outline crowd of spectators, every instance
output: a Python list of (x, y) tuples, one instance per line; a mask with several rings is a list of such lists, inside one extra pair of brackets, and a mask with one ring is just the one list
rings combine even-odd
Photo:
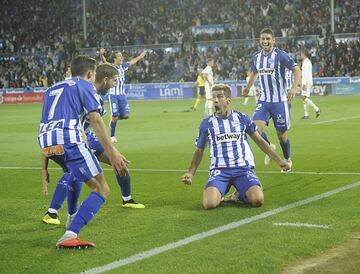
[[(216, 80), (237, 80), (244, 79), (255, 44), (251, 45), (232, 41), (207, 44), (210, 40), (256, 39), (261, 28), (267, 25), (271, 25), (278, 37), (287, 37), (287, 42), (278, 46), (292, 53), (295, 59), (302, 44), (297, 42), (297, 37), (303, 35), (316, 35), (318, 42), (305, 45), (312, 53), (315, 76), (349, 76), (360, 75), (359, 63), (360, 45), (359, 39), (336, 41), (331, 33), (329, 0), (314, 1), (284, 0), (259, 1), (249, 0), (154, 0), (150, 1), (132, 0), (86, 0), (87, 39), (84, 39), (82, 27), (82, 1), (76, 0), (57, 1), (35, 0), (0, 0), (1, 8), (0, 13), (0, 88), (46, 86), (62, 79), (67, 65), (79, 47), (104, 47), (109, 49), (113, 46), (146, 45), (168, 43), (163, 49), (158, 49), (148, 53), (144, 61), (130, 70), (127, 78), (129, 82), (149, 82), (194, 81), (197, 67), (203, 67), (207, 56), (212, 55), (217, 62), (214, 69)], [(360, 2), (355, 0), (335, 0), (335, 33), (360, 33)], [(223, 31), (212, 33), (202, 32), (195, 34), (191, 29), (208, 25), (223, 25)], [(134, 53), (125, 51), (124, 55), (130, 59)], [(199, 44), (199, 40), (206, 43)]]

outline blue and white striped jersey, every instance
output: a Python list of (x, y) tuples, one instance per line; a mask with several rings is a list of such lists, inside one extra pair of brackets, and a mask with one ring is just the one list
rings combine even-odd
[[(86, 115), (82, 117), (82, 122), (83, 128), (86, 134), (87, 133), (91, 130), (91, 128), (90, 122), (87, 116)], [(104, 107), (104, 100), (100, 95), (99, 97), (99, 101), (101, 105), (101, 109), (99, 111), (100, 115), (103, 116), (106, 114), (106, 109)]]
[(245, 115), (237, 111), (233, 110), (231, 114), (225, 119), (218, 118), (214, 115), (204, 119), (200, 125), (198, 137), (196, 141), (196, 146), (203, 150), (208, 142), (210, 149), (210, 156), (211, 160), (210, 165), (210, 170), (216, 168), (222, 168), (245, 167), (252, 168), (255, 166), (253, 154), (247, 137), (245, 133), (252, 135), (257, 129), (255, 124), (248, 115)]
[(119, 74), (119, 78), (117, 79), (117, 83), (115, 87), (110, 89), (109, 92), (109, 94), (116, 95), (125, 95), (125, 71), (129, 70), (130, 64), (129, 62), (123, 62), (118, 69)]
[(251, 69), (254, 73), (259, 73), (260, 92), (259, 101), (270, 102), (280, 102), (287, 101), (286, 76), (286, 69), (291, 70), (297, 65), (291, 57), (286, 52), (281, 50), (275, 47), (272, 51), (265, 55), (262, 50), (254, 53), (252, 58)]
[(38, 141), (41, 148), (62, 144), (83, 143), (83, 140), (81, 130), (82, 126), (81, 123), (82, 117), (93, 111), (101, 111), (102, 107), (100, 101), (100, 97), (97, 93), (95, 87), (87, 81), (75, 77), (70, 79), (60, 82), (47, 89), (44, 95), (43, 104), (42, 117), (38, 134)]

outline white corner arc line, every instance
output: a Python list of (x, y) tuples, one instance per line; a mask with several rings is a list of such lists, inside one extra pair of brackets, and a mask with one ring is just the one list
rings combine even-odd
[(312, 123), (312, 125), (323, 124), (330, 123), (334, 122), (347, 120), (356, 119), (360, 118), (360, 116), (352, 116), (350, 117), (346, 117), (337, 119), (322, 121)]
[(287, 226), (298, 227), (315, 228), (330, 229), (331, 227), (331, 225), (323, 225), (315, 224), (301, 223), (295, 222), (297, 223), (281, 222), (277, 222), (272, 224), (275, 226)]
[(341, 187), (335, 189), (309, 198), (281, 207), (247, 218), (234, 222), (203, 232), (194, 235), (175, 242), (168, 243), (168, 244), (145, 251), (117, 261), (87, 270), (80, 273), (87, 274), (91, 274), (102, 273), (128, 265), (144, 259), (146, 259), (167, 251), (195, 242), (226, 231), (237, 228), (246, 224), (248, 224), (294, 208), (295, 208), (326, 198), (335, 194), (360, 186), (360, 181)]
[[(280, 171), (268, 170), (270, 171), (258, 170), (257, 169), (256, 173), (261, 174), (282, 174), (282, 176), (285, 176), (293, 174), (312, 175), (360, 175), (360, 172), (347, 172), (327, 171), (322, 172), (318, 171), (293, 171), (286, 173), (280, 173)], [(132, 172), (185, 172), (185, 170), (175, 169), (155, 169), (147, 168), (141, 169), (143, 168), (130, 168), (129, 171)], [(10, 166), (0, 166), (0, 171), (1, 169), (14, 170), (41, 170), (41, 167), (32, 167)], [(62, 168), (58, 167), (49, 167), (48, 170), (62, 170)], [(198, 173), (207, 173), (210, 171), (206, 170), (197, 170)], [(103, 170), (107, 171), (111, 171), (114, 169), (108, 168), (103, 168)]]

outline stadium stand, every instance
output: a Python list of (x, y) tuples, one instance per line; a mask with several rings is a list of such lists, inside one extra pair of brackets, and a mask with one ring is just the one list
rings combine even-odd
[[(82, 22), (82, 1), (77, 0), (57, 1), (41, 1), (1, 0), (0, 39), (0, 88), (46, 86), (63, 79), (65, 70), (72, 56), (82, 49), (96, 54), (94, 48), (104, 47), (110, 50), (117, 45), (129, 57), (136, 54), (136, 49), (146, 48), (151, 50), (144, 61), (129, 72), (127, 82), (145, 82), (194, 81), (197, 67), (205, 64), (206, 56), (211, 55), (216, 58), (215, 75), (216, 80), (234, 80), (245, 79), (246, 71), (249, 66), (250, 55), (256, 45), (259, 31), (264, 25), (271, 25), (276, 32), (278, 46), (293, 54), (296, 60), (300, 47), (306, 46), (312, 54), (315, 76), (351, 76), (360, 75), (359, 61), (360, 55), (360, 3), (356, 1), (335, 1), (335, 35), (330, 32), (330, 7), (328, 1), (297, 1), (283, 0), (263, 1), (241, 0), (156, 0), (152, 1), (128, 0), (119, 2), (115, 0), (101, 1), (87, 0), (87, 39), (83, 39)], [(271, 23), (279, 20), (278, 24)]]

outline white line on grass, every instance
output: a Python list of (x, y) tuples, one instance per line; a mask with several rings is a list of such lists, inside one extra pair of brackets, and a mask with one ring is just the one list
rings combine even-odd
[[(285, 174), (290, 174), (311, 175), (360, 175), (360, 172), (345, 172), (329, 171), (325, 172), (307, 171), (293, 171), (286, 173), (280, 173), (280, 171), (256, 171), (256, 173), (263, 174), (284, 174), (285, 177), (287, 175)], [(129, 169), (129, 171), (138, 172), (185, 172), (185, 170), (173, 169), (141, 169), (136, 168), (132, 169)], [(41, 170), (41, 167), (26, 167), (14, 166), (12, 167), (0, 166), (0, 169), (17, 170)], [(55, 167), (50, 167), (49, 170), (62, 170), (61, 168)], [(197, 170), (198, 173), (207, 173), (210, 171), (206, 170)], [(109, 168), (103, 168), (103, 170), (110, 171), (114, 170), (113, 169)]]
[(312, 123), (313, 125), (320, 124), (330, 123), (340, 121), (348, 120), (352, 119), (356, 119), (360, 118), (360, 116), (350, 116), (352, 117), (347, 117), (336, 119), (323, 121), (317, 122)]
[(296, 222), (296, 223), (283, 222), (279, 222), (277, 223), (273, 223), (273, 225), (278, 226), (288, 226), (299, 227), (316, 228), (328, 229), (331, 228), (331, 225), (324, 225), (314, 224), (300, 223)]
[(101, 273), (125, 266), (136, 262), (176, 248), (186, 245), (229, 230), (234, 229), (239, 227), (271, 216), (295, 208), (320, 200), (341, 192), (360, 186), (360, 181), (344, 186), (297, 202), (278, 208), (244, 219), (234, 222), (203, 232), (194, 235), (175, 242), (168, 243), (168, 244), (145, 251), (126, 258), (115, 261), (111, 263), (90, 269), (81, 273), (88, 274)]

